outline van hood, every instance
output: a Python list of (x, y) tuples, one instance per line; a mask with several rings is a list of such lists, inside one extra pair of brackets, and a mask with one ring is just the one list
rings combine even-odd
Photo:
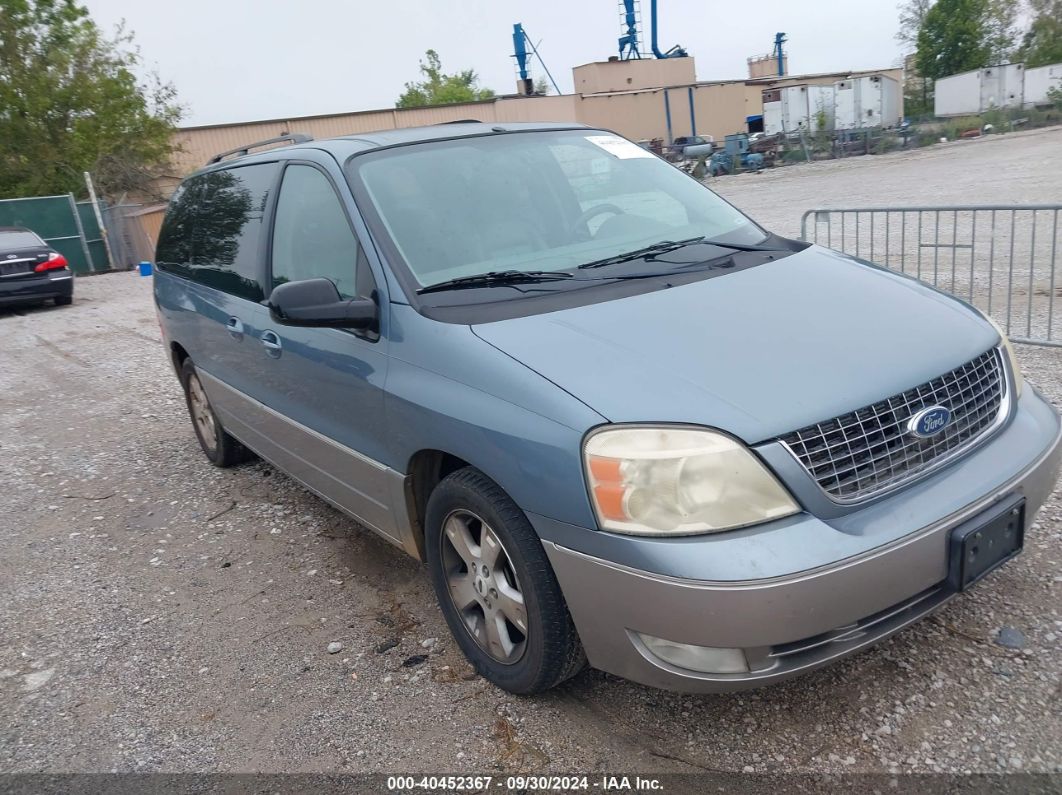
[(859, 408), (933, 379), (997, 345), (999, 336), (970, 306), (909, 278), (816, 245), (782, 259), (728, 275), (630, 297), (554, 312), (472, 326), (474, 333), (574, 396), (612, 422), (659, 422), (699, 424), (722, 429), (752, 445)]

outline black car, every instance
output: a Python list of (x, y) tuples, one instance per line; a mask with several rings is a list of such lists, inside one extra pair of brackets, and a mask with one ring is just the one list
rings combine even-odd
[(0, 305), (37, 302), (52, 298), (57, 306), (71, 304), (73, 295), (73, 277), (65, 257), (47, 245), (37, 234), (23, 227), (0, 227)]

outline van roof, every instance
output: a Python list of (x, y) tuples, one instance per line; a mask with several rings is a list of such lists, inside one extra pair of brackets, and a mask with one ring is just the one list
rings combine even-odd
[[(213, 162), (196, 172), (210, 171), (240, 163), (257, 162), (275, 157), (278, 151), (288, 153), (306, 149), (315, 149), (329, 152), (341, 161), (356, 153), (393, 146), (482, 135), (535, 131), (589, 129), (586, 125), (576, 123), (510, 122), (487, 123), (469, 120), (464, 121), (352, 134), (329, 139), (300, 141), (287, 146), (245, 154)], [(252, 148), (256, 145), (249, 142), (248, 147)]]

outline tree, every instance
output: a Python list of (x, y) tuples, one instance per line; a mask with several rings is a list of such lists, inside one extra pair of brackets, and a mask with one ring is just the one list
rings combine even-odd
[(1017, 8), (1016, 0), (939, 0), (927, 11), (917, 38), (917, 53), (916, 64), (919, 74), (924, 78), (933, 80), (1005, 61), (1014, 49), (1014, 24)]
[(83, 171), (92, 172), (100, 192), (108, 196), (129, 191), (153, 192), (153, 181), (166, 172), (173, 152), (172, 136), (181, 114), (173, 87), (152, 75), (145, 82), (136, 78), (141, 62), (130, 35), (119, 28), (113, 38), (106, 38), (89, 16), (88, 11), (73, 0), (0, 0), (0, 197), (84, 192)]
[(933, 3), (933, 0), (906, 0), (898, 6), (899, 15), (899, 29), (895, 37), (898, 42), (902, 45), (905, 52), (916, 50), (918, 37), (922, 28), (927, 14)]
[(488, 100), (496, 95), (492, 90), (478, 88), (478, 75), (471, 69), (448, 75), (442, 72), (441, 60), (437, 52), (430, 48), (426, 53), (427, 62), (420, 61), (419, 69), (424, 77), (423, 81), (406, 83), (405, 90), (396, 103), (396, 108), (410, 108)]
[(985, 44), (989, 51), (990, 64), (1007, 63), (1016, 53), (1018, 40), (1017, 21), (1019, 9), (1019, 0), (988, 0), (984, 12)]
[(1062, 0), (1029, 0), (1028, 5), (1033, 19), (1023, 37), (1019, 55), (1027, 69), (1062, 62)]
[(904, 93), (905, 114), (918, 116), (931, 112), (930, 101), (931, 81), (922, 75), (917, 68), (917, 58), (910, 55), (916, 51), (918, 38), (934, 0), (906, 0), (898, 6), (899, 16), (899, 28), (895, 38), (903, 46), (904, 56), (902, 60), (905, 72)]
[(549, 94), (551, 89), (550, 84), (546, 77), (544, 75), (538, 77), (534, 82), (533, 89), (535, 94), (545, 96)]

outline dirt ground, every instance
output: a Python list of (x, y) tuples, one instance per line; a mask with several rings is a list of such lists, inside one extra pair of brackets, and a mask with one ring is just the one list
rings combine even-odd
[[(1025, 554), (931, 618), (864, 654), (781, 686), (744, 694), (693, 697), (655, 691), (590, 670), (543, 697), (514, 698), (472, 675), (446, 630), (422, 566), (355, 525), (264, 463), (222, 471), (209, 466), (197, 447), (176, 381), (160, 346), (148, 279), (122, 273), (78, 280), (73, 307), (0, 312), (0, 771), (307, 771), (376, 772), (635, 771), (648, 772), (753, 771), (1062, 771), (1062, 496), (1057, 489), (1027, 537)], [(1062, 130), (1052, 129), (988, 140), (714, 180), (711, 185), (769, 227), (795, 235), (802, 210), (818, 205), (1062, 201)], [(1019, 349), (1028, 380), (1062, 403), (1062, 349)]]

